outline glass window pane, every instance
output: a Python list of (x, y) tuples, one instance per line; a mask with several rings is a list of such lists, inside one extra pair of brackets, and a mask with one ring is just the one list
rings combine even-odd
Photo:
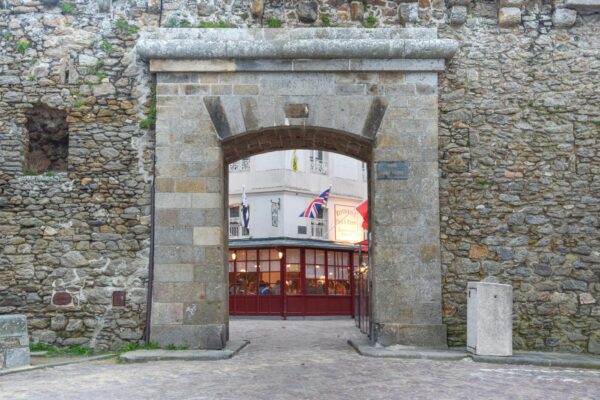
[(280, 270), (280, 261), (271, 261), (270, 264), (270, 271), (273, 272), (279, 272)]
[(279, 255), (279, 251), (276, 249), (270, 249), (270, 260), (278, 260), (279, 258), (278, 253)]
[(286, 266), (286, 294), (291, 295), (297, 295), (302, 294), (301, 282), (300, 269), (300, 264), (294, 263), (287, 263)]
[(348, 266), (349, 264), (349, 254), (345, 252), (343, 253), (342, 254), (342, 265), (344, 266)]
[(317, 250), (316, 253), (316, 264), (324, 265), (325, 263), (325, 251), (323, 250)]
[(310, 249), (306, 249), (305, 252), (305, 260), (306, 264), (314, 264), (315, 262), (315, 251)]
[(305, 277), (308, 278), (313, 278), (313, 280), (316, 276), (315, 274), (315, 270), (314, 266), (308, 266), (308, 264), (305, 268)]
[(269, 249), (260, 249), (259, 252), (259, 260), (263, 261), (264, 260), (269, 260)]
[(246, 259), (246, 250), (238, 250), (236, 251), (237, 257), (236, 259), (239, 261), (245, 261)]
[(246, 295), (255, 295), (257, 294), (258, 282), (258, 277), (256, 272), (247, 272), (246, 275)]
[(247, 260), (257, 260), (257, 250), (248, 250), (247, 253)]
[(292, 264), (296, 263), (300, 264), (300, 250), (298, 249), (287, 249), (286, 254), (286, 262)]
[(246, 267), (246, 271), (249, 272), (257, 272), (257, 264), (256, 264), (253, 262), (247, 262)]
[(328, 251), (327, 253), (328, 265), (335, 265), (334, 251)]

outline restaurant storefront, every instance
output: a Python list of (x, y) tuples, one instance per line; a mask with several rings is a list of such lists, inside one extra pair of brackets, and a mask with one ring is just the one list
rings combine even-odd
[(354, 316), (353, 296), (354, 292), (354, 266), (358, 264), (358, 255), (351, 246), (333, 248), (314, 248), (303, 246), (248, 247), (237, 248), (232, 243), (229, 253), (229, 310), (231, 315), (312, 316), (324, 316), (341, 315)]

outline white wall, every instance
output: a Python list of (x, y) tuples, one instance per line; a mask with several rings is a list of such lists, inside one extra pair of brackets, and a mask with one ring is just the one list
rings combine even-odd
[[(336, 241), (336, 220), (335, 216), (336, 204), (355, 207), (367, 198), (367, 182), (363, 180), (361, 162), (352, 158), (332, 153), (325, 153), (324, 158), (328, 165), (327, 175), (310, 172), (310, 150), (296, 150), (298, 172), (292, 171), (293, 151), (272, 152), (255, 156), (250, 159), (250, 171), (242, 172), (233, 172), (229, 174), (229, 204), (241, 203), (242, 184), (246, 186), (246, 192), (251, 211), (250, 216), (250, 238), (282, 237), (297, 238), (310, 238), (310, 220), (298, 216), (312, 200), (328, 187), (332, 187), (329, 203), (327, 209), (328, 218), (327, 239)], [(362, 218), (358, 215), (352, 215), (342, 221), (344, 237), (348, 243), (362, 240)], [(271, 202), (280, 199), (279, 227), (272, 227)], [(307, 235), (298, 235), (298, 225), (307, 226)], [(355, 235), (356, 240), (352, 239), (352, 222), (357, 225)]]

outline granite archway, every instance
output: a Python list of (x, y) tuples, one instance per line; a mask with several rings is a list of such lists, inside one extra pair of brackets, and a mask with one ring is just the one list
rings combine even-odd
[(225, 166), (238, 158), (267, 151), (289, 148), (321, 148), (358, 158), (370, 163), (370, 177), (372, 265), (372, 340), (383, 345), (399, 344), (446, 347), (446, 329), (442, 322), (437, 147), (437, 74), (458, 47), (455, 41), (438, 39), (434, 29), (313, 29), (286, 30), (238, 29), (213, 30), (193, 29), (164, 29), (144, 35), (137, 47), (140, 55), (150, 61), (150, 70), (157, 75), (156, 173), (154, 259), (154, 280), (152, 292), (151, 340), (164, 344), (179, 344), (208, 349), (223, 348), (228, 340), (228, 319), (226, 269)]

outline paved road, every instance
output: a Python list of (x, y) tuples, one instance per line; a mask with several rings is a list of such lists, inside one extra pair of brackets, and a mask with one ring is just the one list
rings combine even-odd
[(346, 339), (360, 335), (350, 320), (308, 321), (235, 320), (231, 324), (232, 336), (251, 340), (252, 344), (231, 360), (204, 362), (160, 362), (145, 364), (120, 364), (110, 361), (103, 361), (27, 372), (0, 377), (0, 399), (75, 399), (79, 400), (140, 399), (233, 399), (237, 400), (264, 399), (332, 399), (561, 399), (600, 399), (600, 371), (534, 367), (502, 366), (465, 361), (453, 362), (418, 360), (377, 359), (358, 356), (346, 343)]

